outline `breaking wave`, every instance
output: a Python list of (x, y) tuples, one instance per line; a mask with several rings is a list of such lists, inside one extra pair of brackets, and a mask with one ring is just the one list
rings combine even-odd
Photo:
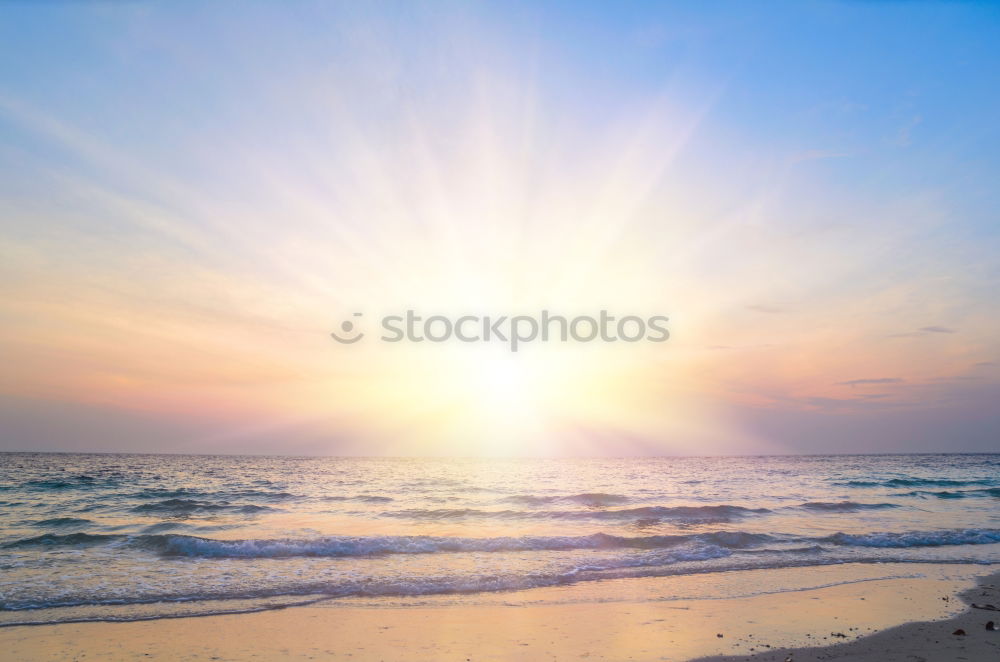
[(927, 532), (853, 534), (839, 533), (819, 539), (821, 541), (860, 547), (889, 548), (930, 547), (960, 545), (973, 545), (990, 544), (1000, 542), (1000, 529), (964, 529)]
[(685, 545), (708, 545), (733, 550), (742, 550), (768, 543), (825, 543), (843, 546), (888, 548), (926, 547), (992, 544), (1000, 542), (1000, 529), (963, 529), (942, 531), (884, 532), (865, 534), (838, 533), (822, 537), (804, 537), (736, 531), (724, 531), (683, 535), (621, 536), (599, 533), (583, 536), (530, 536), (479, 538), (432, 536), (328, 536), (305, 539), (262, 539), (222, 540), (177, 534), (46, 534), (7, 543), (4, 548), (43, 546), (73, 547), (117, 543), (147, 550), (166, 557), (233, 558), (357, 557), (403, 554), (634, 549), (639, 550), (670, 549)]

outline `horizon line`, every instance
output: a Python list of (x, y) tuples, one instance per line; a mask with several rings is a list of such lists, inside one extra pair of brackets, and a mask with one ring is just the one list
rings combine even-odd
[(245, 457), (307, 459), (355, 459), (378, 460), (606, 460), (647, 459), (702, 459), (725, 458), (774, 458), (797, 457), (879, 457), (960, 455), (965, 456), (1000, 456), (1000, 451), (943, 451), (876, 453), (773, 453), (749, 454), (681, 455), (634, 455), (620, 456), (586, 455), (547, 456), (517, 455), (504, 456), (470, 455), (309, 455), (262, 453), (202, 453), (166, 452), (37, 450), (0, 450), (0, 454), (107, 455), (201, 457)]

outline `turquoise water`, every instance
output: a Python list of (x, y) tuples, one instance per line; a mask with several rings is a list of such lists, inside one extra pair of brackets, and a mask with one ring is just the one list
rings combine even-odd
[(522, 460), (316, 458), (0, 453), (0, 624), (138, 618), (257, 609), (312, 601), (364, 596), (406, 597), (518, 590), (623, 578), (855, 563), (1000, 563), (1000, 455), (851, 456)]

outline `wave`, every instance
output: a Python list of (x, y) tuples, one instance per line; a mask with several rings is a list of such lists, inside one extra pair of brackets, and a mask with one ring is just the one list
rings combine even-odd
[(199, 512), (215, 512), (224, 511), (245, 514), (254, 514), (263, 512), (276, 511), (272, 507), (253, 504), (231, 504), (225, 501), (219, 502), (213, 502), (174, 498), (159, 502), (143, 504), (130, 508), (131, 512), (139, 513), (168, 514), (189, 514)]
[(373, 503), (387, 503), (395, 500), (391, 497), (378, 495), (370, 495), (360, 494), (362, 495), (346, 496), (332, 495), (322, 497), (322, 500), (331, 502), (354, 501)]
[(631, 499), (622, 495), (602, 493), (583, 493), (566, 496), (552, 496), (516, 495), (503, 498), (499, 502), (533, 506), (537, 506), (562, 502), (574, 503), (589, 507), (598, 508), (628, 503)]
[(963, 529), (927, 532), (920, 532), (857, 534), (839, 533), (819, 539), (817, 541), (860, 547), (888, 548), (931, 547), (957, 545), (974, 545), (1000, 543), (1000, 529)]
[(861, 480), (852, 480), (831, 483), (838, 486), (859, 487), (955, 487), (986, 485), (991, 485), (995, 481), (984, 479), (963, 480), (943, 479), (897, 478), (879, 481)]
[(840, 502), (809, 502), (801, 504), (799, 508), (817, 512), (835, 512), (846, 513), (857, 512), (867, 510), (875, 510), (895, 508), (900, 507), (896, 504), (886, 503), (861, 503), (849, 501), (844, 501)]
[(188, 488), (165, 489), (161, 488), (147, 488), (129, 495), (135, 498), (178, 498), (206, 496), (209, 495), (205, 492)]
[(485, 538), (438, 537), (430, 536), (330, 537), (308, 540), (253, 540), (222, 541), (186, 536), (169, 536), (150, 541), (152, 548), (166, 555), (219, 557), (266, 558), (293, 556), (373, 556), (377, 555), (452, 552), (544, 551), (630, 549), (648, 550), (674, 548), (685, 544), (700, 543), (733, 550), (750, 548), (767, 542), (790, 541), (832, 542), (836, 544), (860, 547), (928, 547), (950, 545), (974, 545), (1000, 542), (1000, 529), (967, 529), (962, 530), (931, 532), (881, 533), (858, 535), (840, 533), (820, 538), (793, 538), (786, 536), (737, 531), (682, 535), (663, 535), (628, 537), (599, 533), (586, 536), (536, 536)]
[(303, 496), (287, 492), (274, 492), (259, 490), (236, 490), (228, 492), (215, 493), (211, 496), (220, 496), (224, 498), (238, 498), (261, 499), (272, 501), (289, 501), (303, 499)]
[(90, 520), (81, 518), (65, 517), (59, 517), (38, 521), (34, 523), (35, 526), (44, 527), (64, 527), (88, 525), (94, 523)]
[[(6, 612), (0, 627), (65, 622), (149, 620), (182, 616), (248, 612), (310, 604), (346, 597), (406, 597), (512, 591), (613, 579), (659, 577), (799, 567), (816, 567), (846, 563), (920, 563), (925, 561), (903, 558), (820, 558), (810, 554), (800, 556), (796, 550), (787, 550), (784, 557), (737, 557), (727, 550), (705, 544), (705, 546), (672, 550), (655, 556), (638, 558), (626, 557), (603, 559), (544, 572), (467, 575), (442, 574), (412, 578), (364, 577), (330, 580), (290, 577), (271, 585), (236, 584), (229, 582), (201, 586), (186, 592), (164, 587), (142, 586), (141, 592), (130, 594), (96, 595), (92, 593), (65, 593), (50, 599), (0, 599), (0, 613)], [(10, 618), (15, 613), (66, 607), (117, 608), (123, 605), (151, 605), (151, 610), (130, 610), (124, 614), (119, 611), (112, 616), (102, 616), (100, 612), (64, 612), (46, 611), (41, 618)], [(228, 609), (217, 604), (210, 606), (205, 601), (235, 601), (260, 601), (257, 606), (246, 606)], [(162, 604), (182, 602), (191, 606), (185, 613), (162, 611)], [(274, 598), (294, 598), (297, 602), (269, 605), (262, 602)], [(861, 579), (823, 585), (827, 586), (868, 580)]]
[(102, 480), (90, 475), (81, 474), (79, 475), (55, 479), (49, 479), (29, 480), (22, 484), (20, 487), (37, 490), (62, 490), (88, 488), (99, 486), (104, 486), (117, 484), (114, 481)]
[(12, 549), (34, 547), (81, 547), (104, 544), (116, 540), (122, 539), (126, 536), (120, 535), (75, 533), (62, 535), (49, 533), (7, 543), (0, 546), (5, 549)]
[(773, 512), (765, 508), (754, 509), (731, 505), (716, 505), (712, 506), (678, 506), (674, 507), (652, 506), (612, 510), (534, 511), (506, 510), (495, 511), (466, 508), (452, 509), (405, 509), (380, 513), (384, 517), (431, 520), (443, 520), (473, 518), (496, 519), (616, 520), (641, 519), (671, 520), (692, 523), (721, 523), (752, 515), (765, 514)]
[[(632, 549), (666, 549), (692, 542), (708, 542), (711, 538), (700, 539), (692, 536), (654, 536), (633, 538), (596, 534), (589, 536), (520, 537), (500, 538), (457, 538), (422, 536), (395, 536), (354, 538), (332, 537), (301, 541), (291, 540), (259, 540), (221, 541), (185, 536), (170, 536), (145, 542), (166, 556), (225, 558), (339, 557), (376, 556), (391, 554), (426, 554), (446, 552), (488, 552)], [(735, 546), (740, 545), (743, 535), (731, 536), (728, 541)], [(750, 539), (744, 539), (743, 544), (750, 544)]]
[(224, 558), (260, 559), (302, 557), (370, 557), (397, 554), (469, 553), (586, 550), (662, 550), (694, 545), (706, 545), (731, 550), (750, 550), (769, 543), (808, 544), (812, 550), (816, 543), (866, 548), (906, 548), (992, 544), (1000, 542), (1000, 529), (961, 529), (937, 531), (885, 532), (865, 534), (838, 533), (818, 538), (735, 531), (724, 531), (694, 534), (660, 535), (630, 537), (599, 533), (582, 536), (528, 536), (479, 538), (432, 536), (327, 536), (303, 539), (260, 539), (222, 540), (179, 534), (46, 534), (7, 543), (2, 548), (47, 547), (79, 547), (114, 543), (153, 552), (165, 557)]
[(163, 499), (183, 499), (210, 498), (233, 499), (237, 498), (246, 499), (260, 499), (270, 501), (283, 501), (298, 500), (304, 498), (300, 495), (287, 492), (275, 492), (263, 490), (245, 489), (239, 489), (215, 492), (195, 490), (187, 488), (168, 489), (148, 488), (128, 496), (135, 498), (144, 499), (156, 498)]
[(227, 558), (350, 557), (381, 556), (391, 554), (421, 554), (469, 552), (548, 551), (633, 549), (640, 550), (671, 549), (687, 544), (705, 544), (733, 550), (746, 548), (776, 540), (771, 535), (736, 531), (698, 534), (627, 537), (600, 533), (584, 536), (535, 536), (480, 538), (424, 536), (372, 536), (368, 537), (330, 536), (308, 539), (265, 539), (221, 540), (178, 534), (73, 534), (63, 535), (47, 534), (7, 543), (4, 548), (39, 547), (73, 547), (126, 542), (131, 547), (144, 549), (168, 557)]
[(555, 496), (518, 495), (501, 498), (498, 502), (530, 506), (540, 506), (550, 504), (558, 501), (563, 497)]
[[(668, 566), (684, 563), (724, 559), (730, 554), (725, 550), (707, 546), (702, 548), (677, 550), (637, 563), (624, 559), (609, 559), (553, 571), (524, 574), (512, 573), (501, 575), (441, 575), (413, 578), (369, 578), (347, 579), (334, 582), (295, 578), (289, 578), (278, 585), (250, 587), (222, 584), (202, 587), (196, 592), (174, 592), (165, 587), (161, 590), (147, 588), (145, 593), (104, 598), (87, 595), (63, 595), (52, 601), (27, 603), (0, 599), (0, 612), (7, 612), (59, 607), (136, 605), (163, 602), (190, 602), (202, 600), (240, 600), (295, 596), (316, 596), (315, 600), (348, 597), (412, 596), (479, 593), (521, 590), (603, 579), (657, 576), (685, 573), (680, 569), (671, 570)], [(753, 562), (724, 566), (719, 570), (737, 570), (745, 567), (767, 567), (767, 562)], [(16, 625), (21, 623), (11, 622), (0, 625)]]
[(950, 491), (946, 490), (940, 491), (918, 490), (894, 495), (894, 496), (915, 497), (932, 497), (942, 499), (953, 499), (989, 497), (1000, 498), (1000, 488), (995, 487), (979, 489)]
[[(103, 545), (108, 551), (97, 551), (97, 559), (137, 552), (153, 553), (167, 564), (171, 559), (222, 560), (270, 563), (265, 581), (232, 581), (229, 571), (242, 572), (229, 565), (225, 575), (202, 574), (206, 581), (174, 583), (174, 570), (167, 570), (166, 581), (111, 585), (95, 593), (82, 587), (42, 594), (7, 591), (0, 599), (1, 626), (79, 618), (100, 620), (99, 612), (38, 612), (39, 617), (14, 617), (12, 613), (69, 606), (98, 608), (145, 604), (148, 610), (114, 611), (123, 620), (169, 616), (172, 608), (152, 606), (158, 603), (188, 603), (196, 610), (218, 608), (198, 605), (203, 600), (256, 600), (292, 596), (314, 596), (315, 600), (355, 596), (415, 596), (519, 590), (610, 579), (652, 577), (778, 568), (809, 567), (848, 563), (967, 563), (984, 561), (960, 553), (944, 558), (903, 552), (865, 551), (874, 547), (901, 548), (1000, 543), (1000, 529), (967, 529), (930, 532), (851, 534), (840, 533), (820, 539), (734, 531), (684, 535), (627, 537), (599, 533), (587, 536), (533, 536), (498, 538), (455, 538), (423, 536), (344, 537), (334, 536), (305, 539), (217, 540), (186, 535), (48, 534), (5, 544), (3, 548), (83, 549)], [(366, 559), (399, 554), (449, 553), (523, 552), (556, 553), (543, 567), (520, 571), (516, 565), (501, 573), (473, 567), (471, 574), (446, 562), (430, 563), (439, 569), (430, 574), (408, 576), (392, 573), (386, 576)], [(299, 571), (300, 565), (283, 566), (281, 560), (307, 557), (365, 559), (329, 576)]]

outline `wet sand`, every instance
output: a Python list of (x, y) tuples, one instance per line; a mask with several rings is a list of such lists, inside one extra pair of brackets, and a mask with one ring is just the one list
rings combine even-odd
[[(967, 609), (964, 601), (1000, 604), (1000, 572), (980, 580), (980, 586), (970, 590), (974, 577), (989, 572), (985, 567), (899, 568), (898, 570), (924, 573), (926, 577), (877, 578), (876, 571), (884, 574), (898, 568), (878, 566), (855, 569), (858, 581), (818, 589), (825, 579), (847, 571), (842, 568), (792, 569), (602, 582), (598, 585), (401, 603), (386, 601), (336, 601), (260, 613), (117, 623), (103, 622), (0, 628), (0, 660), (261, 660), (294, 659), (405, 660), (688, 660), (715, 655), (711, 660), (929, 660), (1000, 660), (1000, 632), (985, 631), (987, 620), (1000, 621), (1000, 612)], [(801, 589), (751, 597), (687, 597), (776, 581), (802, 583)], [(963, 637), (950, 634), (959, 627), (969, 633)]]
[[(957, 598), (967, 606), (962, 613), (946, 620), (908, 623), (860, 639), (822, 648), (785, 648), (748, 655), (715, 656), (703, 658), (697, 662), (771, 662), (805, 662), (839, 660), (899, 662), (930, 662), (945, 661), (1000, 662), (1000, 572), (982, 578), (975, 587), (962, 592)], [(998, 630), (987, 630), (985, 626), (992, 621)], [(983, 606), (996, 607), (997, 611), (983, 608)]]

